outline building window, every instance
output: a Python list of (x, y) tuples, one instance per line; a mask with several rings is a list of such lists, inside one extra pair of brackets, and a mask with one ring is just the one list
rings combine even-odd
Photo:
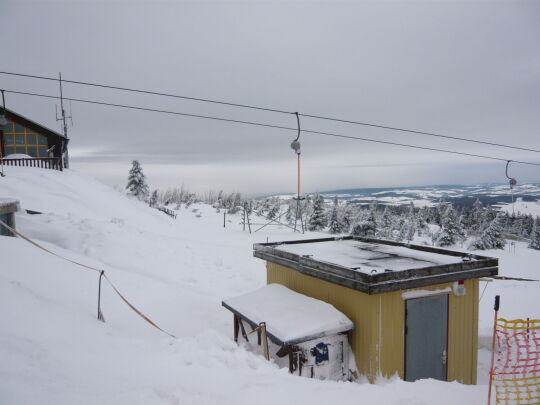
[(47, 151), (48, 147), (48, 142), (46, 137), (20, 125), (10, 121), (5, 125), (3, 130), (4, 134), (4, 143), (5, 151), (4, 156), (7, 156), (11, 154), (25, 154), (34, 157), (48, 157)]

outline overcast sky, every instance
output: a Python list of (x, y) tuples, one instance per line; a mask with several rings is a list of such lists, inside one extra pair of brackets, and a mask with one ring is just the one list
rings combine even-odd
[[(0, 70), (55, 77), (61, 71), (64, 78), (263, 106), (284, 110), (376, 123), (540, 149), (540, 2), (490, 1), (258, 2), (70, 2), (0, 2)], [(197, 192), (221, 188), (253, 195), (294, 191), (296, 182), (296, 159), (289, 145), (294, 132), (154, 113), (72, 103), (74, 127), (69, 128), (71, 167), (113, 185), (124, 185), (133, 158), (141, 162), (152, 188), (184, 185)], [(345, 188), (505, 182), (505, 163), (307, 134), (302, 134), (303, 186), (306, 192)], [(65, 96), (296, 127), (295, 116), (72, 85), (64, 85)], [(540, 154), (492, 147), (303, 118), (303, 128), (535, 162), (540, 162)], [(7, 107), (58, 131), (53, 100), (7, 94)], [(53, 82), (0, 75), (0, 88), (58, 95), (58, 85)], [(512, 173), (520, 182), (540, 180), (540, 167), (512, 165)]]

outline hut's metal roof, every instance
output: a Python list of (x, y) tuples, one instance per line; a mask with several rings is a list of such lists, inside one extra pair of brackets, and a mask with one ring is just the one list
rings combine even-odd
[(450, 250), (383, 240), (353, 237), (343, 237), (254, 244), (254, 256), (272, 262), (283, 265), (308, 275), (369, 294), (374, 294), (439, 284), (455, 281), (490, 276), (498, 274), (498, 259)]

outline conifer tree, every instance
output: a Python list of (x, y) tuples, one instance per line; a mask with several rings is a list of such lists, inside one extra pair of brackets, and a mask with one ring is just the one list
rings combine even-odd
[(470, 226), (473, 228), (479, 229), (482, 225), (484, 216), (484, 209), (483, 205), (479, 199), (477, 198), (475, 202), (473, 204), (473, 208), (471, 216), (472, 216)]
[(435, 241), (436, 245), (441, 247), (454, 245), (459, 242), (464, 240), (466, 236), (461, 224), (461, 220), (458, 217), (457, 213), (454, 208), (449, 204), (447, 208), (442, 214), (441, 221), (442, 229), (436, 234)]
[(145, 175), (143, 173), (142, 168), (138, 160), (132, 160), (132, 167), (129, 172), (128, 181), (126, 188), (128, 190), (128, 194), (134, 196), (140, 200), (146, 201), (148, 198), (149, 191), (148, 187), (146, 183)]
[(393, 223), (392, 216), (387, 205), (384, 210), (380, 218), (379, 225), (377, 228), (376, 235), (374, 235), (378, 238), (385, 239), (393, 239), (392, 231), (393, 229)]
[(267, 218), (271, 220), (276, 218), (278, 216), (280, 209), (280, 200), (277, 198), (269, 200), (269, 207), (268, 211)]
[(416, 217), (416, 227), (418, 235), (419, 236), (429, 235), (429, 227), (427, 221), (426, 222), (427, 211), (426, 207), (423, 207), (418, 213)]
[(322, 196), (317, 194), (314, 199), (313, 204), (313, 211), (309, 219), (308, 224), (308, 229), (311, 231), (317, 231), (325, 228), (327, 224), (327, 218), (325, 213), (324, 204), (324, 200)]
[(364, 220), (362, 220), (353, 226), (352, 232), (351, 232), (353, 236), (357, 236), (371, 238), (375, 238), (377, 231), (377, 223), (374, 210), (370, 210), (368, 217)]
[(151, 195), (149, 201), (149, 205), (150, 207), (154, 207), (157, 205), (158, 199), (158, 191), (156, 190), (154, 190)]
[(294, 220), (296, 216), (297, 205), (297, 201), (292, 198), (288, 200), (287, 205), (287, 210), (285, 215), (285, 219), (287, 223), (291, 224), (294, 223)]
[(538, 218), (534, 221), (530, 237), (530, 242), (528, 246), (528, 247), (533, 249), (540, 250), (540, 218)]
[(471, 246), (472, 248), (480, 250), (491, 249), (504, 249), (506, 242), (503, 236), (502, 215), (497, 215), (489, 225), (483, 232), (480, 238), (476, 239)]
[(333, 234), (343, 233), (342, 227), (342, 224), (338, 216), (338, 202), (337, 195), (334, 199), (334, 201), (333, 206), (330, 214), (329, 225), (329, 232)]
[(351, 205), (346, 203), (341, 212), (340, 220), (342, 232), (347, 233), (350, 229), (353, 221), (352, 218), (353, 215)]
[(410, 205), (408, 209), (406, 217), (404, 221), (402, 234), (407, 241), (412, 241), (416, 232), (416, 219), (413, 202), (411, 201)]

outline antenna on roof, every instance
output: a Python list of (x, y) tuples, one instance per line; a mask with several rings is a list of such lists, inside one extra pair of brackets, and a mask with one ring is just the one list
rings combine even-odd
[[(59, 72), (59, 79), (60, 101), (60, 117), (58, 116), (58, 112), (56, 111), (56, 121), (62, 121), (63, 134), (66, 139), (67, 140), (68, 138), (67, 123), (67, 119), (71, 120), (71, 125), (73, 125), (71, 111), (69, 116), (67, 116), (64, 107), (63, 100), (63, 96), (62, 79), (61, 72)], [(64, 141), (62, 146), (61, 157), (64, 161), (64, 167), (69, 168), (68, 156), (68, 152), (66, 147), (67, 141)], [(54, 108), (56, 109), (56, 104)]]
[(60, 118), (56, 109), (56, 104), (55, 106), (56, 116), (56, 120), (58, 121), (62, 121), (62, 124), (63, 134), (65, 138), (68, 138), (67, 124), (67, 119), (72, 119), (71, 115), (67, 116), (64, 108), (63, 99), (63, 93), (62, 80), (61, 71), (59, 74), (59, 79), (60, 101)]

